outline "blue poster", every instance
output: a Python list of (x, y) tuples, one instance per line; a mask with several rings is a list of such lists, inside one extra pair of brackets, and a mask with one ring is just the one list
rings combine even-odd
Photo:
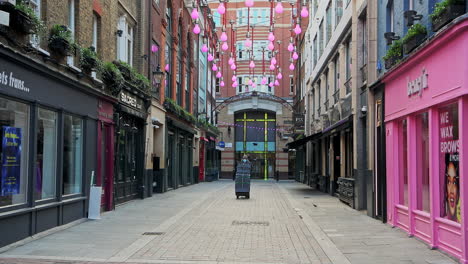
[(2, 152), (1, 175), (1, 195), (4, 196), (10, 195), (19, 194), (20, 190), (20, 185), (21, 145), (21, 128), (3, 126)]

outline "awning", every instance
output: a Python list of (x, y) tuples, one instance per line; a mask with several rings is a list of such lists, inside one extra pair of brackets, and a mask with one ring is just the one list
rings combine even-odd
[(206, 142), (210, 142), (209, 141), (208, 139), (204, 137), (200, 137), (200, 140), (202, 140)]
[(211, 141), (216, 141), (216, 139), (215, 138), (210, 136), (211, 137), (209, 137)]
[(322, 129), (322, 134), (330, 133), (333, 129), (341, 130), (348, 127), (353, 119), (353, 115), (349, 115), (349, 116), (343, 119), (328, 127), (323, 130)]
[(298, 140), (291, 142), (286, 144), (289, 149), (294, 149), (300, 146), (305, 144), (309, 141), (313, 140), (320, 137), (321, 136), (322, 132), (317, 132), (319, 133), (316, 133)]

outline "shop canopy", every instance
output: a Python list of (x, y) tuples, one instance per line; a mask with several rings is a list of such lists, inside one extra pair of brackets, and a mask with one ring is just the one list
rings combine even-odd
[(316, 133), (298, 140), (291, 142), (286, 144), (289, 149), (294, 149), (305, 144), (309, 141), (319, 138), (322, 133), (323, 132), (320, 132)]

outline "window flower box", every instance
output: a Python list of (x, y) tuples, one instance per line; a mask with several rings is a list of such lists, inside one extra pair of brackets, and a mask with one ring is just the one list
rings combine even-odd
[(417, 34), (406, 42), (406, 43), (403, 44), (403, 50), (404, 54), (408, 54), (416, 48), (421, 44), (423, 43), (426, 38), (426, 34)]
[(441, 11), (437, 13), (433, 13), (431, 16), (432, 26), (432, 31), (435, 32), (437, 31), (454, 19), (459, 16), (465, 13), (465, 6), (462, 4), (452, 4), (454, 5), (449, 5)]

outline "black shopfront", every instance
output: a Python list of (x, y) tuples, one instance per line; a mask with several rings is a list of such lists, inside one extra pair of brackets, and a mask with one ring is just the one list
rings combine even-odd
[(114, 204), (119, 204), (137, 198), (144, 198), (148, 196), (147, 193), (149, 189), (144, 171), (145, 166), (144, 162), (145, 148), (145, 136), (147, 112), (148, 105), (149, 100), (148, 95), (130, 86), (125, 86), (120, 92), (118, 97), (119, 103), (116, 108), (115, 121), (117, 125), (116, 133), (115, 160), (114, 195)]
[(0, 46), (0, 135), (2, 139), (0, 173), (0, 247), (54, 227), (62, 225), (87, 216), (89, 182), (96, 171), (97, 120), (98, 92), (89, 86), (80, 82), (72, 75), (68, 76), (51, 69), (46, 65), (40, 63)]

